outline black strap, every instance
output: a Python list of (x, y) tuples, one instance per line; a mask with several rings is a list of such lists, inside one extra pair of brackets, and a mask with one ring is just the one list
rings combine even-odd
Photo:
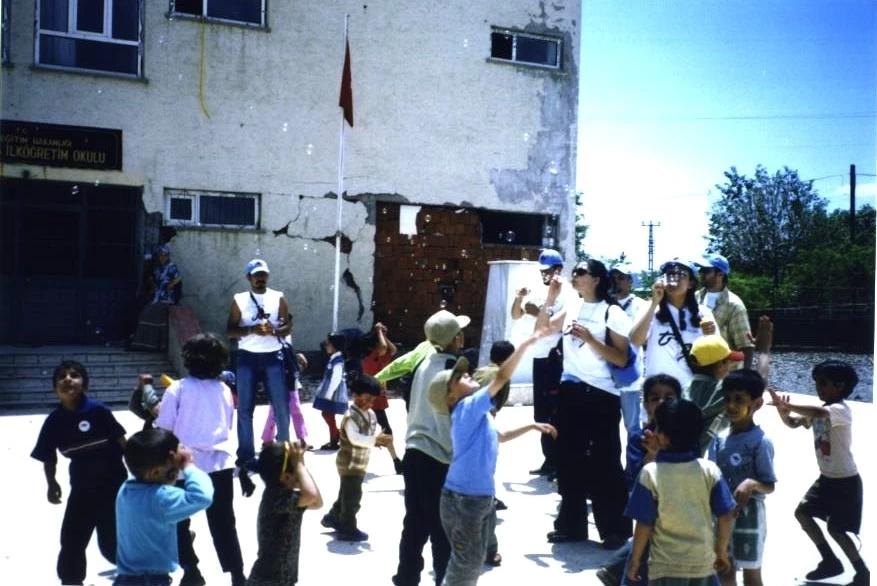
[[(678, 326), (670, 313), (668, 307), (668, 314), (669, 320), (674, 337), (680, 346), (682, 350), (683, 355), (689, 364), (692, 360), (688, 348), (684, 342), (680, 331)], [(680, 313), (681, 316), (681, 310)]]
[[(259, 304), (252, 292), (250, 290), (249, 294), (253, 302), (256, 306), (258, 310), (257, 318), (263, 318), (267, 320), (268, 318), (267, 314), (265, 314), (263, 307)], [(275, 335), (277, 339), (282, 345), (286, 344), (285, 340), (278, 334), (277, 334), (275, 329)]]

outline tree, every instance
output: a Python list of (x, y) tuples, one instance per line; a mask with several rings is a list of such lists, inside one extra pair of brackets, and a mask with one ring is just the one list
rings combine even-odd
[(788, 267), (794, 262), (799, 252), (811, 245), (820, 218), (825, 216), (827, 201), (819, 196), (811, 181), (801, 181), (797, 172), (787, 167), (771, 176), (764, 167), (758, 165), (753, 178), (740, 174), (734, 166), (724, 173), (727, 183), (716, 186), (722, 196), (713, 204), (710, 219), (709, 250), (726, 256), (734, 268), (750, 274), (768, 275), (776, 288), (782, 283)]
[(585, 252), (584, 242), (588, 226), (585, 222), (582, 210), (582, 203), (581, 199), (583, 194), (582, 192), (575, 192), (575, 225), (574, 229), (575, 249), (576, 262), (587, 260), (587, 256)]

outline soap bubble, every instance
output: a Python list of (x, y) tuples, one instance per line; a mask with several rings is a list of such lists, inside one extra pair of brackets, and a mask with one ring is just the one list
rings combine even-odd
[(94, 183), (95, 187), (99, 187), (101, 182), (99, 179), (96, 179)]
[(431, 215), (427, 214), (424, 219), (425, 223), (430, 223), (431, 221)]
[(549, 164), (548, 169), (549, 173), (553, 175), (557, 175), (559, 171), (557, 163), (554, 161), (550, 161)]
[(260, 247), (257, 247), (255, 250), (255, 256), (257, 257), (261, 257), (262, 252)]
[(447, 301), (443, 299), (442, 300), (439, 305), (440, 309), (445, 309), (447, 306)]
[(468, 258), (468, 253), (466, 249), (462, 249), (461, 252), (461, 257), (464, 258)]
[(385, 206), (383, 207), (382, 208), (382, 214), (385, 215), (388, 213), (387, 207)]
[(523, 138), (524, 142), (529, 142), (530, 137), (529, 133), (525, 132), (523, 135)]
[(386, 243), (391, 243), (391, 238), (389, 237), (386, 238)]
[(158, 40), (159, 45), (163, 45), (166, 41), (166, 37), (163, 35), (161, 35)]
[(285, 121), (282, 125), (282, 130), (283, 132), (287, 132), (288, 130), (288, 123), (286, 122)]
[(469, 42), (467, 38), (463, 40), (463, 46), (464, 48), (468, 48), (469, 44)]
[(103, 93), (103, 89), (102, 87), (98, 87), (97, 90), (96, 90), (99, 95)]
[(311, 155), (314, 149), (314, 148), (313, 144), (310, 144), (310, 143), (305, 146), (305, 151), (307, 155)]
[(78, 185), (73, 185), (71, 189), (71, 194), (75, 196), (80, 194), (80, 189)]
[(303, 248), (306, 252), (308, 249), (308, 244), (306, 241), (303, 246)]
[(177, 77), (179, 81), (182, 81), (183, 79), (183, 75), (181, 72)]
[(516, 233), (510, 230), (503, 234), (503, 240), (507, 243), (513, 243), (516, 239)]

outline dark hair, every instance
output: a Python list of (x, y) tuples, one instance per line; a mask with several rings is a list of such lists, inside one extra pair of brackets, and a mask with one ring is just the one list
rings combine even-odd
[(670, 442), (670, 448), (664, 451), (671, 452), (697, 452), (699, 448), (699, 439), (703, 429), (703, 416), (700, 408), (693, 402), (683, 399), (671, 401), (666, 401), (660, 404), (655, 412), (656, 430), (666, 435)]
[(169, 457), (170, 452), (175, 452), (180, 444), (179, 439), (170, 431), (159, 428), (152, 428), (137, 432), (128, 438), (124, 452), (124, 457), (128, 468), (135, 477), (142, 480), (152, 468), (165, 464)]
[(489, 358), (492, 363), (500, 365), (508, 359), (515, 350), (515, 346), (507, 340), (500, 340), (495, 342), (491, 345)]
[(63, 374), (71, 370), (79, 374), (83, 382), (82, 384), (83, 390), (87, 390), (89, 381), (88, 373), (84, 365), (77, 361), (73, 360), (64, 360), (54, 369), (52, 377), (52, 383), (53, 389), (58, 382)]
[(722, 389), (724, 394), (734, 391), (744, 391), (754, 400), (762, 397), (766, 385), (764, 380), (760, 374), (754, 370), (745, 368), (729, 372), (722, 382)]
[(859, 380), (858, 376), (854, 368), (849, 363), (839, 360), (831, 359), (819, 363), (812, 369), (812, 378), (823, 377), (834, 383), (840, 383), (844, 385), (844, 390), (841, 398), (847, 398), (852, 392)]
[[(699, 306), (695, 294), (697, 287), (697, 277), (688, 266), (680, 263), (675, 263), (671, 266), (676, 266), (686, 271), (689, 275), (690, 286), (686, 293), (684, 304), (680, 311), (680, 329), (684, 329), (684, 310), (687, 309), (689, 314), (689, 321), (692, 327), (696, 328), (700, 328), (701, 317), (699, 311)], [(669, 323), (671, 316), (668, 306), (668, 302), (666, 293), (660, 302), (659, 310), (656, 315), (659, 322), (663, 324)]]
[(587, 266), (588, 273), (599, 280), (595, 291), (595, 295), (599, 301), (605, 301), (611, 304), (616, 303), (610, 293), (612, 283), (610, 282), (609, 273), (605, 265), (599, 260), (591, 258), (586, 261), (580, 262), (576, 266), (583, 264)]
[(380, 384), (373, 376), (363, 373), (359, 373), (352, 382), (350, 389), (351, 393), (359, 395), (363, 394), (367, 394), (375, 396), (379, 396), (381, 391)]
[(206, 379), (217, 378), (222, 372), (228, 361), (228, 351), (225, 345), (214, 333), (202, 333), (194, 336), (185, 343), (182, 350), (183, 363), (191, 376), (200, 379)]
[[(274, 441), (269, 443), (264, 444), (258, 459), (257, 469), (260, 476), (267, 486), (277, 486), (281, 484), (280, 479), (284, 459), (286, 458), (286, 448), (283, 442)], [(287, 468), (289, 471), (289, 463), (287, 463)]]
[(344, 333), (340, 331), (335, 331), (337, 332), (332, 332), (327, 335), (327, 341), (334, 347), (336, 351), (344, 353), (346, 351), (347, 341), (347, 337)]
[(646, 378), (643, 384), (643, 401), (648, 401), (652, 391), (656, 386), (661, 385), (669, 387), (673, 389), (677, 399), (681, 398), (682, 392), (681, 383), (675, 377), (665, 374), (657, 374)]

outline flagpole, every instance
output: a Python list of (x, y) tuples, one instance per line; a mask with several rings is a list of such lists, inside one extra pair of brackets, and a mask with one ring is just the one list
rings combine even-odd
[[(344, 154), (344, 129), (345, 121), (344, 110), (342, 109), (340, 118), (337, 190), (336, 228), (334, 280), (333, 311), (332, 331), (338, 331), (338, 324), (340, 281), (340, 269), (341, 247), (343, 190)], [(342, 48), (346, 60), (347, 50), (347, 42), (349, 14), (345, 14), (344, 31)]]

